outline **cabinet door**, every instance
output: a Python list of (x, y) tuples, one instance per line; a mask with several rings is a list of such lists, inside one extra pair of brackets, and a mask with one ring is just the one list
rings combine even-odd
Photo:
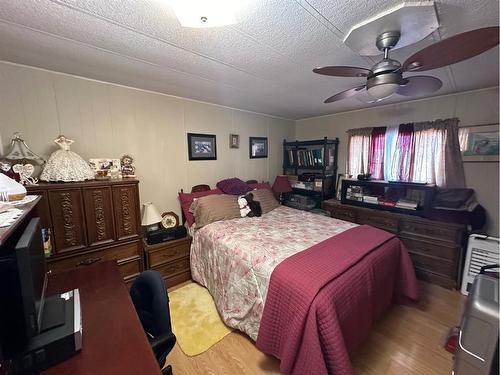
[(87, 246), (86, 235), (86, 227), (84, 218), (83, 201), (80, 189), (68, 189), (66, 190), (53, 190), (48, 192), (50, 209), (52, 219), (54, 244), (56, 253), (59, 253), (76, 250)]
[(139, 237), (139, 206), (137, 185), (119, 185), (112, 188), (114, 212), (116, 232), (116, 239), (119, 240), (134, 238)]
[(112, 242), (115, 237), (115, 233), (113, 215), (112, 195), (110, 187), (98, 187), (94, 188), (84, 188), (83, 193), (86, 215), (86, 220), (89, 246)]

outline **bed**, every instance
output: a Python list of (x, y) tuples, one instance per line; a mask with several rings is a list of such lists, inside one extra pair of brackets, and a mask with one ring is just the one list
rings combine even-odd
[[(242, 218), (214, 222), (199, 229), (189, 228), (193, 239), (191, 249), (191, 270), (193, 279), (208, 289), (212, 295), (223, 321), (229, 326), (245, 333), (256, 342), (259, 349), (280, 358), (282, 373), (311, 374), (331, 373), (348, 374), (352, 372), (349, 356), (365, 339), (374, 320), (378, 319), (392, 302), (404, 302), (418, 299), (418, 291), (411, 261), (397, 238), (387, 233), (371, 227), (361, 228), (356, 224), (286, 207), (281, 206), (260, 217)], [(300, 257), (312, 253), (309, 258), (315, 262), (317, 247), (322, 247), (331, 258), (328, 262), (339, 265), (353, 253), (349, 246), (344, 246), (343, 237), (351, 237), (351, 245), (364, 235), (366, 244), (373, 238), (380, 237), (380, 241), (371, 245), (370, 249), (348, 264), (333, 277), (324, 281), (316, 291), (311, 291), (311, 301), (323, 299), (322, 306), (315, 310), (307, 304), (300, 318), (295, 311), (288, 311), (291, 323), (280, 321), (280, 316), (287, 316), (286, 307), (296, 296), (298, 307), (302, 304), (304, 285), (314, 284), (315, 275), (302, 271)], [(279, 285), (275, 270), (283, 268), (295, 259), (296, 269), (287, 267), (289, 275), (297, 284), (287, 290), (280, 289), (295, 284), (286, 280)], [(332, 251), (328, 250), (331, 246), (338, 247), (343, 251), (350, 250), (340, 259), (336, 259)], [(270, 287), (273, 292), (273, 302), (267, 300)], [(331, 326), (330, 318), (335, 315), (335, 328)], [(287, 301), (276, 301), (287, 294)], [(326, 314), (327, 318), (320, 321), (320, 314)], [(321, 333), (322, 329), (339, 331)], [(307, 342), (310, 349), (304, 348), (303, 342)], [(311, 318), (315, 327), (309, 327)], [(317, 267), (322, 263), (316, 259)], [(266, 325), (261, 331), (261, 323)], [(317, 318), (308, 315), (317, 314)]]

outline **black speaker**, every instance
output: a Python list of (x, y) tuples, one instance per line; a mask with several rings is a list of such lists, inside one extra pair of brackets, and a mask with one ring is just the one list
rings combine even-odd
[(145, 234), (146, 242), (150, 245), (156, 244), (167, 241), (182, 238), (187, 236), (187, 229), (183, 226), (178, 226), (173, 228), (167, 229), (160, 229), (148, 232)]

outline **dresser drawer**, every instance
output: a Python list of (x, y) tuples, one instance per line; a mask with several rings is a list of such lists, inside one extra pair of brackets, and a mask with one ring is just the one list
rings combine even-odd
[(455, 244), (460, 245), (462, 231), (458, 228), (450, 226), (440, 222), (420, 222), (408, 220), (402, 220), (400, 224), (401, 226), (400, 233), (403, 235), (407, 235), (420, 236), (448, 242)]
[(401, 240), (410, 252), (441, 258), (455, 263), (457, 256), (460, 252), (460, 248), (442, 245), (441, 245), (436, 241), (432, 243), (427, 241), (423, 241), (419, 239), (410, 238), (402, 236), (399, 236)]
[(140, 259), (141, 255), (140, 242), (131, 243), (90, 252), (84, 254), (61, 258), (55, 258), (49, 259), (48, 267), (55, 273), (61, 272), (80, 267), (83, 267), (98, 262), (110, 260), (116, 260), (120, 265), (122, 261), (134, 259)]
[(415, 267), (421, 269), (425, 270), (452, 278), (455, 278), (456, 274), (456, 265), (452, 262), (447, 261), (442, 259), (431, 257), (411, 252), (409, 253)]
[(181, 242), (170, 245), (166, 243), (158, 245), (158, 248), (151, 250), (147, 251), (146, 255), (149, 267), (155, 267), (168, 262), (185, 257), (188, 257), (190, 253), (190, 243), (192, 242), (186, 240)]
[(139, 256), (137, 256), (123, 262), (119, 262), (119, 268), (120, 272), (125, 279), (127, 279), (132, 277), (136, 277), (141, 271), (141, 260)]
[(190, 257), (186, 257), (164, 264), (157, 267), (153, 267), (151, 268), (161, 273), (164, 278), (168, 278), (176, 275), (182, 273), (190, 272)]
[(356, 216), (357, 216), (355, 211), (351, 209), (339, 207), (334, 207), (336, 208), (331, 209), (331, 217), (336, 218), (342, 220), (353, 222), (356, 222)]
[(362, 224), (370, 225), (374, 227), (396, 233), (398, 232), (398, 218), (386, 215), (369, 212), (359, 212), (358, 214), (357, 223)]

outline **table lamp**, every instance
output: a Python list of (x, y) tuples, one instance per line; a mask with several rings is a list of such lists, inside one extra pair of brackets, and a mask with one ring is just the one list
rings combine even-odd
[(276, 176), (276, 178), (271, 189), (275, 192), (280, 194), (280, 198), (279, 200), (281, 205), (282, 203), (282, 194), (284, 193), (288, 193), (292, 191), (292, 188), (289, 181), (287, 176), (285, 175), (278, 175), (280, 176)]
[(159, 229), (158, 223), (161, 223), (162, 218), (158, 211), (152, 202), (147, 202), (143, 204), (141, 215), (141, 224), (143, 227), (145, 232), (148, 232)]

